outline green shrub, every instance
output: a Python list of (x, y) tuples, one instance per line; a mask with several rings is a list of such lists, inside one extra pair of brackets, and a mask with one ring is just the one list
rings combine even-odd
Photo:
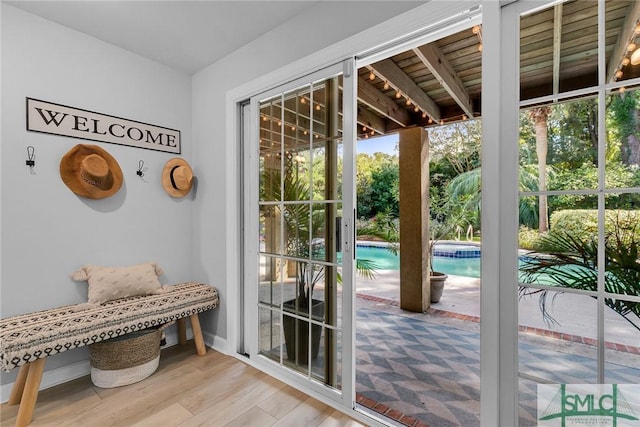
[(519, 229), (519, 248), (523, 249), (532, 250), (539, 250), (540, 246), (539, 244), (541, 236), (538, 231), (530, 228), (526, 226), (522, 225)]
[[(598, 216), (597, 210), (593, 209), (580, 209), (578, 210), (561, 210), (553, 212), (550, 219), (550, 232), (560, 231), (584, 242), (597, 238)], [(636, 210), (611, 210), (605, 210), (605, 234), (609, 235), (623, 231), (631, 232), (632, 236), (627, 236), (636, 241), (640, 241), (640, 231), (637, 226), (640, 219), (640, 211)]]

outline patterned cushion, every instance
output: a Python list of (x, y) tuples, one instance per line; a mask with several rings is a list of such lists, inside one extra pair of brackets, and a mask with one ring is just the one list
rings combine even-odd
[(137, 265), (125, 267), (105, 267), (89, 265), (83, 267), (72, 274), (73, 279), (79, 281), (88, 280), (88, 302), (92, 304), (98, 304), (117, 299), (141, 295), (148, 295), (159, 294), (163, 292), (161, 284), (157, 277), (163, 273), (158, 265), (154, 263), (146, 263)]
[(163, 324), (217, 307), (219, 301), (217, 290), (211, 286), (194, 282), (188, 282), (167, 287), (169, 291), (159, 295), (141, 296), (111, 301), (82, 310), (78, 310), (78, 305), (73, 305), (16, 316), (0, 320), (0, 369), (7, 371), (38, 359), (126, 334), (135, 331)]

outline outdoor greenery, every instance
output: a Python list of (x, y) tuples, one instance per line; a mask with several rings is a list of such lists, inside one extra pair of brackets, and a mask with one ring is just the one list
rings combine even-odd
[[(522, 282), (597, 292), (598, 270), (597, 256), (598, 242), (597, 235), (578, 234), (573, 231), (567, 231), (560, 228), (541, 237), (539, 242), (540, 252), (529, 253), (524, 259), (523, 264), (520, 268)], [(638, 261), (640, 246), (640, 228), (637, 212), (607, 212), (607, 224), (604, 242), (604, 290), (609, 293), (628, 296), (640, 297), (640, 265)], [(607, 297), (604, 303), (625, 319), (636, 329), (640, 331), (640, 303)], [(548, 311), (548, 296), (555, 290), (520, 287), (521, 296), (538, 294), (541, 310), (546, 320), (552, 324), (556, 321)]]

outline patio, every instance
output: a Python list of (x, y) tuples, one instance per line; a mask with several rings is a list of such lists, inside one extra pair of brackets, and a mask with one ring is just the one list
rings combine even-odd
[[(397, 271), (382, 269), (374, 280), (357, 278), (357, 395), (359, 404), (397, 420), (410, 417), (433, 426), (479, 426), (480, 362), (479, 311), (480, 307), (479, 290), (480, 280), (458, 276), (449, 276), (442, 299), (425, 314), (408, 312), (399, 308), (399, 276)], [(520, 324), (519, 358), (520, 362), (520, 421), (522, 426), (536, 425), (536, 383), (593, 383), (597, 351), (590, 338), (596, 333), (588, 327), (591, 307), (576, 303), (574, 295), (560, 295), (555, 303), (557, 319), (561, 326), (549, 327), (543, 321), (539, 311), (537, 298), (527, 297), (519, 302)], [(611, 325), (610, 341), (605, 351), (607, 381), (620, 383), (638, 383), (640, 379), (640, 351), (637, 331), (624, 324), (616, 313), (606, 313), (607, 325)]]

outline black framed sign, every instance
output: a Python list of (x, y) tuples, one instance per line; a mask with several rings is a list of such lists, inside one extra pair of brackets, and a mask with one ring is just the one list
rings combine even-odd
[(27, 131), (38, 132), (97, 141), (180, 154), (181, 150), (180, 131), (173, 129), (86, 110), (26, 97), (26, 115)]

